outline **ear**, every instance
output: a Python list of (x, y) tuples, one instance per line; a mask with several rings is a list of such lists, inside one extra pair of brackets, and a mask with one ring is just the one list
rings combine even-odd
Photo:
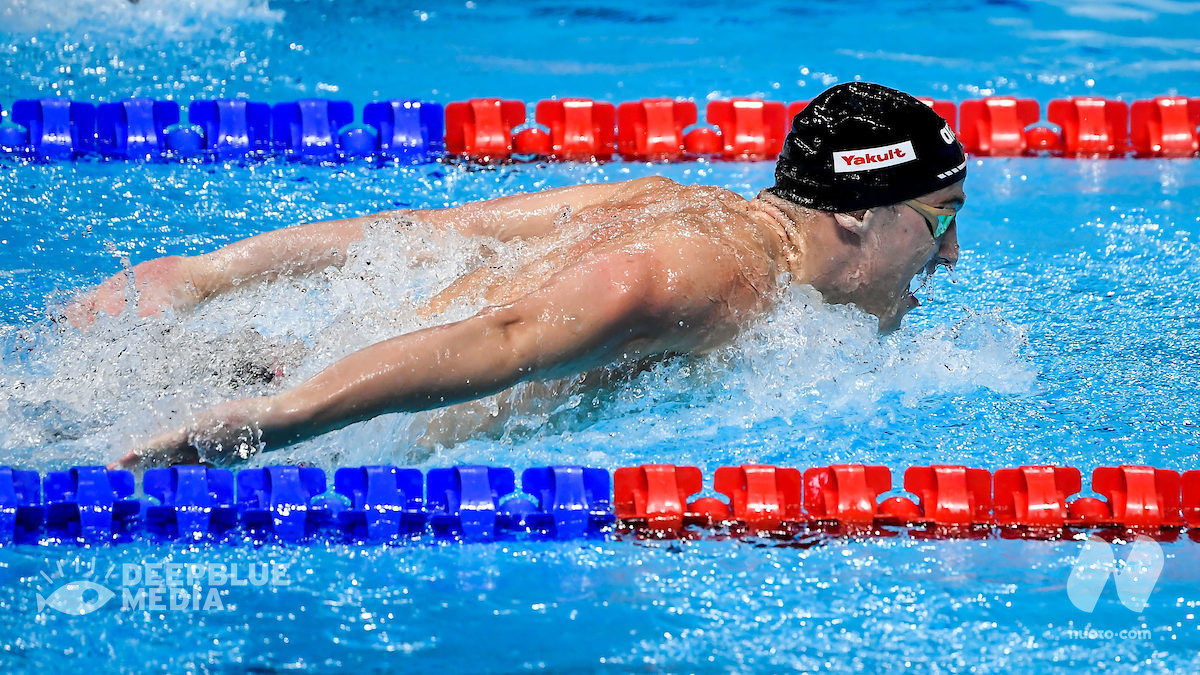
[(865, 221), (868, 210), (864, 209), (848, 213), (834, 213), (833, 215), (836, 223), (844, 229), (857, 235), (863, 234), (867, 229)]

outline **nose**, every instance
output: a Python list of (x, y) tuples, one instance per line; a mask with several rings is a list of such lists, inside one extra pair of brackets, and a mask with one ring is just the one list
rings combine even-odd
[(958, 260), (959, 250), (959, 245), (957, 237), (957, 224), (955, 223), (948, 229), (943, 238), (936, 254), (936, 258), (943, 261), (950, 266), (954, 266)]

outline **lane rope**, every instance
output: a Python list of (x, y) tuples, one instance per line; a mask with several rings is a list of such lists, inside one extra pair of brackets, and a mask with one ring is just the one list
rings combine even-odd
[(283, 465), (238, 470), (195, 466), (149, 469), (142, 476), (139, 493), (133, 472), (84, 465), (44, 474), (0, 466), (0, 544), (118, 543), (135, 541), (207, 540), (215, 542), (250, 539), (287, 542), (344, 541), (376, 544), (425, 538), (473, 541), (625, 537), (680, 538), (716, 533), (792, 539), (808, 536), (894, 536), (902, 532), (925, 538), (985, 537), (1058, 539), (1093, 530), (1123, 539), (1141, 533), (1161, 540), (1200, 539), (1200, 470), (1179, 472), (1144, 466), (1097, 467), (1091, 474), (1091, 496), (1081, 496), (1081, 471), (1075, 467), (1027, 466), (995, 470), (949, 465), (909, 467), (903, 474), (903, 495), (893, 495), (891, 470), (884, 466), (848, 464), (800, 469), (763, 465), (726, 466), (715, 469), (708, 497), (699, 467), (656, 464), (607, 470), (577, 466), (532, 467), (521, 472), (519, 485), (511, 467), (459, 466), (426, 471), (387, 465), (337, 468), (331, 486), (320, 468)]
[[(0, 104), (0, 153), (37, 161), (66, 160), (89, 156), (140, 161), (225, 160), (277, 157), (315, 163), (333, 163), (366, 159), (403, 164), (453, 160), (479, 162), (534, 161), (676, 161), (715, 160), (772, 161), (778, 156), (791, 120), (808, 101), (782, 102), (751, 98), (707, 101), (702, 122), (695, 102), (658, 97), (615, 104), (576, 97), (537, 101), (532, 120), (523, 101), (481, 97), (447, 104), (411, 99), (376, 101), (363, 106), (359, 117), (350, 101), (313, 98), (271, 104), (238, 99), (194, 100), (184, 107), (175, 101), (140, 98), (96, 103), (57, 98), (17, 100), (6, 110)], [(997, 96), (960, 102), (921, 98), (951, 124), (967, 152), (976, 157), (1042, 156), (1076, 158), (1192, 158), (1200, 156), (1200, 98), (1161, 96), (1132, 102), (1085, 96), (1051, 100), (1044, 108), (1034, 99)]]

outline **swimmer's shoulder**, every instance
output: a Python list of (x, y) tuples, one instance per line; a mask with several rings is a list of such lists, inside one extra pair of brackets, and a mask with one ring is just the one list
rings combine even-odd
[(771, 284), (758, 257), (746, 256), (741, 248), (732, 245), (729, 238), (718, 235), (707, 228), (697, 227), (686, 216), (667, 225), (645, 232), (639, 241), (625, 247), (628, 252), (641, 254), (650, 282), (647, 287), (646, 306), (651, 312), (667, 316), (688, 315), (690, 327), (732, 325), (741, 322), (738, 317), (761, 311), (765, 305)]
[(627, 202), (638, 203), (655, 202), (659, 204), (670, 204), (672, 211), (709, 211), (713, 210), (742, 211), (749, 207), (749, 201), (734, 191), (722, 187), (707, 185), (685, 185), (663, 176), (649, 176), (623, 182), (621, 190)]
[(685, 187), (670, 179), (662, 176), (647, 176), (630, 180), (617, 184), (617, 197), (626, 201), (638, 201), (644, 199), (662, 198), (672, 196)]
[(668, 188), (675, 187), (681, 187), (679, 183), (669, 178), (662, 176), (655, 175), (653, 176), (646, 176), (626, 181), (622, 184), (636, 190), (647, 190)]

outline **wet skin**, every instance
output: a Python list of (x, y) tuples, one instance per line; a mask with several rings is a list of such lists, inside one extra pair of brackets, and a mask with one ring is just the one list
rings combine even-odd
[[(274, 396), (235, 400), (200, 413), (189, 425), (162, 433), (113, 464), (135, 466), (198, 461), (197, 444), (205, 448), (205, 460), (245, 457), (262, 443), (271, 449), (386, 413), (428, 409), (480, 398), (529, 379), (546, 380), (663, 355), (704, 352), (729, 341), (743, 324), (766, 311), (780, 296), (780, 283), (809, 283), (830, 302), (852, 303), (879, 317), (881, 330), (892, 330), (915, 303), (907, 290), (913, 276), (939, 263), (954, 264), (958, 248), (954, 226), (935, 242), (917, 210), (902, 204), (851, 214), (831, 214), (803, 209), (764, 192), (750, 201), (722, 188), (680, 185), (659, 177), (621, 183), (579, 186), (428, 211), (406, 211), (293, 227), (262, 234), (195, 258), (170, 257), (140, 264), (133, 271), (143, 317), (169, 307), (181, 310), (238, 285), (343, 264), (346, 246), (364, 237), (364, 227), (382, 217), (400, 217), (433, 227), (502, 240), (554, 238), (544, 254), (512, 274), (502, 274), (486, 265), (456, 280), (420, 310), (435, 315), (462, 297), (482, 298), (489, 306), (469, 319), (398, 336), (347, 356), (305, 382)], [(126, 280), (122, 272), (79, 299), (68, 315), (75, 324), (85, 326), (97, 312), (117, 313), (123, 309)], [(962, 183), (917, 198), (932, 207), (962, 206)]]

